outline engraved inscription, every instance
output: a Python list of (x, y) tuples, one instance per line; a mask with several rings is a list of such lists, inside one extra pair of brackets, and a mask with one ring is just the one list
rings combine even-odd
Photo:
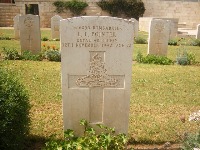
[(131, 46), (131, 43), (127, 44), (121, 43), (117, 40), (117, 34), (119, 30), (123, 30), (117, 26), (75, 26), (77, 27), (72, 27), (78, 32), (74, 33), (76, 36), (75, 42), (71, 43), (62, 43), (63, 48), (64, 47), (77, 48), (94, 48), (98, 47), (107, 48), (115, 47), (126, 48)]
[(164, 23), (160, 22), (161, 23), (157, 23), (155, 26), (156, 31), (160, 33), (161, 32), (163, 31), (165, 27)]
[(30, 17), (26, 17), (24, 21), (25, 26), (29, 28), (31, 28), (33, 26), (34, 20)]
[(59, 25), (55, 25), (54, 27), (54, 31), (59, 31)]
[(34, 22), (33, 18), (29, 17), (26, 17), (24, 20), (24, 24), (26, 28), (27, 32), (27, 37), (29, 38), (26, 39), (28, 44), (27, 45), (27, 46), (29, 50), (32, 49), (33, 40), (32, 35), (32, 31), (31, 33), (32, 29), (32, 28), (34, 24)]
[(97, 53), (92, 57), (92, 61), (90, 62), (90, 66), (89, 75), (82, 77), (77, 79), (76, 84), (81, 87), (104, 87), (106, 86), (113, 87), (117, 86), (117, 79), (113, 78), (108, 75), (107, 74), (107, 70), (105, 68), (105, 64), (106, 63), (102, 62), (102, 57)]
[(155, 43), (157, 47), (157, 53), (159, 54), (162, 49), (162, 47), (163, 43), (159, 41), (161, 40), (159, 38), (157, 43)]
[[(162, 22), (158, 22), (160, 23), (155, 24), (155, 30), (160, 34), (163, 32), (165, 28), (165, 24)], [(156, 52), (157, 50), (157, 54), (158, 54), (162, 51), (162, 47), (163, 43), (161, 41), (163, 40), (160, 38), (158, 38), (156, 43), (155, 43), (157, 48)]]

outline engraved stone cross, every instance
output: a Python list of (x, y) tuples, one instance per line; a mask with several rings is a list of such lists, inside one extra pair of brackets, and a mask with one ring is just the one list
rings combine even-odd
[(69, 82), (75, 82), (73, 83), (69, 83), (69, 88), (73, 87), (80, 88), (89, 88), (89, 115), (89, 122), (92, 124), (96, 124), (103, 123), (104, 100), (104, 89), (113, 88), (120, 88), (120, 89), (124, 88), (124, 75), (109, 75), (107, 74), (107, 70), (105, 68), (105, 61), (104, 63), (105, 56), (105, 52), (101, 51), (95, 52), (97, 51), (93, 52), (90, 52), (90, 69), (88, 75), (81, 76), (73, 75), (69, 75)]
[(159, 39), (158, 38), (158, 42), (154, 43), (157, 45), (157, 50), (156, 50), (159, 55), (160, 51), (162, 51), (161, 45), (163, 45), (163, 43), (159, 41), (161, 40)]
[[(162, 31), (163, 33), (163, 31), (165, 27), (163, 23), (157, 23), (155, 26), (155, 30), (158, 31), (156, 32), (160, 34)], [(159, 53), (162, 49), (161, 48), (162, 43), (163, 45), (162, 41), (161, 43), (159, 38), (157, 43), (155, 43), (157, 46), (157, 50), (155, 50)], [(158, 36), (160, 36), (159, 34)]]
[(29, 44), (27, 44), (29, 48), (28, 50), (30, 50), (32, 46), (32, 42), (33, 38), (32, 39), (31, 34), (30, 32), (27, 39), (28, 43)]

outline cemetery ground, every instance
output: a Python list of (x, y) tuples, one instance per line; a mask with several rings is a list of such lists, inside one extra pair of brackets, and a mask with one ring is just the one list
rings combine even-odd
[[(140, 64), (134, 61), (139, 50), (144, 55), (146, 55), (148, 44), (134, 44), (132, 72), (132, 82), (129, 121), (129, 145), (141, 144), (158, 145), (162, 145), (167, 142), (176, 144), (180, 144), (185, 133), (195, 132), (200, 128), (196, 122), (189, 122), (188, 118), (191, 113), (200, 110), (200, 77), (199, 64), (183, 66), (175, 64), (171, 65)], [(0, 60), (0, 67), (6, 68), (11, 71), (15, 72), (25, 86), (29, 93), (31, 106), (30, 115), (31, 121), (29, 138), (27, 141), (27, 146), (33, 149), (38, 149), (42, 147), (51, 134), (57, 134), (58, 139), (63, 136), (62, 105), (61, 96), (61, 69), (60, 62), (40, 61), (4, 60)], [(168, 55), (167, 57), (175, 61), (178, 49), (183, 48), (194, 54), (197, 62), (200, 62), (200, 46), (168, 46)], [(0, 52), (2, 51), (2, 47), (20, 49), (19, 41), (12, 39), (10, 40), (0, 40)], [(7, 36), (13, 38), (14, 33), (13, 29), (0, 29), (0, 35), (3, 37)], [(54, 41), (42, 41), (42, 47), (47, 46), (59, 48), (59, 41)], [(42, 30), (42, 38), (46, 37), (51, 40), (50, 30)], [(147, 34), (140, 32), (140, 36), (147, 39)], [(190, 36), (186, 41), (187, 42), (191, 40)]]

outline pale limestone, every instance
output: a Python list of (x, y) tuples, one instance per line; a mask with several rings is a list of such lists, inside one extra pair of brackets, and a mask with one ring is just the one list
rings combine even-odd
[(60, 16), (58, 15), (56, 15), (52, 17), (51, 20), (51, 31), (52, 39), (60, 39), (60, 20), (64, 19)]
[(89, 17), (78, 17), (61, 20), (61, 50), (62, 90), (63, 108), (64, 126), (64, 130), (71, 129), (75, 130), (76, 135), (83, 135), (83, 127), (78, 124), (81, 119), (85, 119), (93, 126), (96, 124), (103, 124), (109, 127), (115, 127), (117, 133), (127, 133), (128, 129), (130, 92), (131, 82), (133, 42), (134, 23), (126, 20), (110, 17), (102, 17), (93, 16)]
[(35, 54), (39, 53), (41, 50), (41, 38), (40, 27), (40, 23), (39, 16), (35, 15), (27, 14), (29, 15), (23, 15), (19, 17), (20, 25), (19, 23), (20, 33), (20, 40), (21, 48), (22, 52), (28, 50)]
[(200, 39), (200, 24), (197, 25), (197, 30), (196, 39)]
[(158, 55), (162, 55), (167, 56), (167, 52), (168, 44), (170, 29), (170, 21), (166, 20), (158, 19), (152, 19), (149, 30), (148, 47), (148, 54)]
[(142, 31), (149, 32), (149, 30), (150, 24), (152, 19), (157, 19), (168, 20), (172, 21), (170, 23), (170, 38), (174, 38), (177, 34), (178, 30), (178, 25), (179, 19), (177, 18), (170, 18), (154, 17), (140, 17), (139, 20), (139, 30)]
[(137, 37), (138, 36), (139, 28), (139, 22), (134, 18), (132, 18), (129, 20), (134, 22), (134, 37)]
[(19, 23), (19, 16), (21, 16), (21, 14), (17, 14), (13, 19), (14, 23), (14, 36), (16, 40), (17, 38), (17, 41), (20, 37)]

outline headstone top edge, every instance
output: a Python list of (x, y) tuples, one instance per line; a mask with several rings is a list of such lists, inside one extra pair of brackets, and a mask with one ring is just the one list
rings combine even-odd
[(72, 22), (75, 20), (79, 20), (84, 19), (82, 20), (86, 19), (90, 19), (88, 18), (95, 19), (109, 19), (123, 21), (129, 23), (133, 23), (133, 21), (128, 20), (130, 19), (125, 19), (116, 17), (104, 16), (82, 16), (78, 17), (75, 17), (63, 19), (62, 18), (61, 22), (67, 22), (65, 21)]
[(54, 16), (50, 18), (54, 18), (57, 17), (62, 18), (62, 17), (58, 15), (54, 15)]
[(39, 17), (41, 17), (39, 15), (27, 14), (23, 15), (20, 15), (20, 17), (30, 17), (28, 16), (32, 17), (36, 17), (34, 16)]

